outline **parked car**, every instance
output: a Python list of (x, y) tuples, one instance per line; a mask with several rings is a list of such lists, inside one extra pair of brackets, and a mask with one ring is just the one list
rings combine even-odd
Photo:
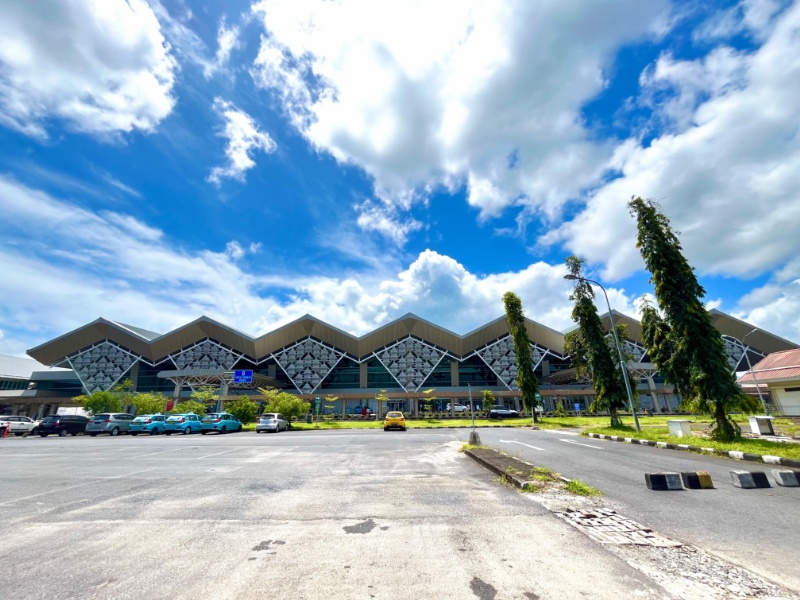
[(200, 416), (193, 413), (179, 414), (169, 416), (166, 420), (164, 433), (169, 436), (173, 433), (192, 434), (200, 431), (202, 425)]
[(281, 429), (285, 431), (288, 429), (288, 423), (284, 416), (279, 413), (265, 413), (260, 416), (256, 426), (256, 433), (267, 432), (273, 432), (278, 433)]
[(151, 435), (157, 435), (164, 431), (166, 427), (166, 415), (157, 414), (155, 415), (143, 415), (135, 417), (131, 423), (129, 428), (129, 432), (133, 437), (141, 433), (147, 433)]
[(240, 431), (242, 430), (242, 423), (235, 417), (228, 413), (212, 413), (206, 415), (202, 421), (200, 433), (204, 435), (210, 432), (216, 431), (221, 434)]
[(496, 405), (491, 408), (489, 415), (489, 419), (519, 418), (519, 412), (515, 410), (506, 408), (500, 405)]
[(391, 411), (386, 414), (384, 421), (384, 431), (388, 431), (390, 429), (399, 429), (403, 431), (407, 430), (405, 417), (403, 413), (398, 411)]
[(21, 436), (25, 434), (25, 433), (34, 434), (38, 433), (38, 429), (39, 421), (35, 421), (25, 416), (0, 416), (0, 431), (5, 427), (4, 423), (8, 423), (9, 427), (9, 435)]
[(127, 413), (101, 413), (91, 418), (86, 428), (86, 433), (93, 437), (101, 433), (107, 433), (113, 436), (128, 432), (131, 424), (135, 417)]
[(68, 434), (75, 436), (85, 431), (89, 421), (88, 417), (77, 415), (51, 415), (43, 418), (40, 422), (38, 432), (41, 437), (46, 437), (50, 434), (56, 434), (63, 438)]
[[(468, 412), (469, 408), (467, 406), (460, 404), (456, 403), (453, 408), (454, 413), (464, 412)], [(451, 410), (451, 405), (447, 403), (445, 410), (446, 412), (450, 412)]]

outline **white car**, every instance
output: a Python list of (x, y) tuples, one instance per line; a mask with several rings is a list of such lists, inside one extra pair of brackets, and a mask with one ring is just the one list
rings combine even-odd
[(256, 426), (256, 433), (267, 432), (271, 432), (278, 433), (282, 428), (285, 432), (288, 428), (288, 423), (282, 414), (277, 413), (263, 413), (259, 419)]
[(36, 433), (39, 425), (39, 421), (35, 421), (25, 416), (0, 416), (0, 429), (4, 428), (6, 423), (10, 424), (9, 435), (13, 434), (20, 437), (26, 433), (31, 434)]
[[(453, 409), (455, 413), (464, 412), (468, 412), (469, 408), (467, 406), (460, 404), (455, 404)], [(446, 404), (445, 412), (450, 412), (451, 410), (451, 406), (449, 403), (447, 406)]]

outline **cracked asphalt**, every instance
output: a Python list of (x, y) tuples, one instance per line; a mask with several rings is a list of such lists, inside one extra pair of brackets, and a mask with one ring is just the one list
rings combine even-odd
[(653, 582), (519, 492), (499, 485), (495, 477), (457, 451), (466, 435), (463, 431), (384, 432), (351, 430), (260, 435), (248, 432), (223, 436), (10, 438), (0, 443), (0, 508), (4, 517), (0, 558), (0, 580), (7, 589), (1, 595), (17, 599), (46, 598), (368, 598), (507, 599), (670, 597)]

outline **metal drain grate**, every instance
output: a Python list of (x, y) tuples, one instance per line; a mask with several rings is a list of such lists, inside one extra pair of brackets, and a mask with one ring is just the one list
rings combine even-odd
[(648, 528), (617, 513), (613, 510), (605, 509), (586, 510), (567, 508), (564, 512), (554, 512), (559, 517), (585, 533), (597, 542), (605, 544), (634, 545), (639, 545), (659, 547), (681, 547), (683, 544), (654, 533), (652, 529)]

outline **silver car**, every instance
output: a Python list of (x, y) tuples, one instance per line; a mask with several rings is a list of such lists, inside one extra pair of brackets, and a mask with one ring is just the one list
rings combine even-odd
[(259, 419), (256, 428), (256, 433), (261, 433), (261, 431), (278, 433), (281, 429), (285, 431), (288, 429), (288, 423), (282, 415), (278, 413), (264, 413)]
[(93, 437), (101, 433), (107, 433), (113, 436), (128, 432), (130, 425), (135, 416), (125, 413), (102, 413), (92, 417), (86, 428), (85, 433)]

